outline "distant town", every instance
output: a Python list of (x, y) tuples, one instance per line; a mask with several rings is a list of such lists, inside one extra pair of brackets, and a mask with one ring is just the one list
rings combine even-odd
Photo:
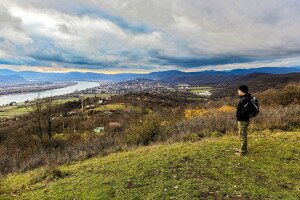
[(14, 94), (18, 93), (37, 92), (48, 90), (63, 88), (68, 86), (75, 85), (76, 85), (76, 82), (74, 81), (68, 81), (70, 82), (63, 81), (47, 82), (37, 81), (33, 81), (31, 82), (28, 81), (24, 82), (14, 82), (4, 83), (0, 83), (0, 95)]

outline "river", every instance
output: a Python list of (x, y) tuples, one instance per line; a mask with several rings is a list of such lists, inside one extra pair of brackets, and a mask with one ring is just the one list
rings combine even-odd
[(32, 100), (36, 99), (38, 97), (43, 98), (53, 96), (63, 95), (72, 93), (78, 90), (78, 91), (99, 86), (99, 83), (93, 82), (81, 81), (77, 81), (77, 83), (76, 85), (68, 86), (63, 88), (47, 90), (45, 91), (35, 92), (23, 93), (6, 95), (0, 96), (0, 105), (4, 105), (8, 104), (12, 102), (18, 102), (16, 103), (24, 102), (27, 100), (31, 101)]

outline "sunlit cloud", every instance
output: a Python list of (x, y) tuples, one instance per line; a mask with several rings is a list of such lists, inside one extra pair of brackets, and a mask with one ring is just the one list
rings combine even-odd
[(137, 72), (142, 73), (175, 69), (185, 71), (197, 71), (207, 69), (220, 70), (238, 68), (253, 68), (266, 66), (275, 67), (298, 66), (300, 61), (300, 2), (296, 0), (281, 1), (277, 0), (226, 1), (216, 0), (168, 0), (164, 1), (152, 0), (147, 1), (137, 0), (132, 1), (122, 0), (104, 0), (100, 1), (84, 0), (64, 0), (58, 1), (42, 0), (2, 0), (0, 4), (0, 62), (1, 68), (20, 69), (49, 72), (66, 72), (73, 71), (106, 73)]

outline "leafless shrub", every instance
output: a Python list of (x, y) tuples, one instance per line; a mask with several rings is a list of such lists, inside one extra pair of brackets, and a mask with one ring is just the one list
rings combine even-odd
[[(98, 155), (105, 155), (109, 153), (128, 149), (143, 145), (148, 145), (153, 143), (166, 142), (196, 141), (204, 137), (217, 137), (229, 133), (237, 133), (237, 126), (234, 108), (232, 109), (219, 109), (230, 99), (223, 99), (211, 103), (203, 108), (208, 111), (197, 117), (186, 118), (185, 113), (189, 106), (175, 107), (177, 108), (163, 107), (155, 110), (138, 112), (132, 112), (128, 114), (121, 111), (117, 111), (112, 114), (108, 115), (102, 112), (83, 116), (75, 114), (73, 115), (57, 115), (55, 106), (52, 108), (48, 107), (48, 120), (55, 115), (56, 119), (51, 124), (51, 130), (45, 120), (43, 113), (43, 108), (40, 104), (35, 104), (34, 112), (29, 114), (25, 120), (20, 122), (12, 123), (5, 127), (0, 127), (0, 175), (15, 171), (22, 171), (31, 169), (41, 166), (49, 166), (53, 168), (58, 165), (88, 158)], [(294, 100), (283, 107), (284, 103), (268, 104), (263, 98), (257, 97), (262, 101), (261, 114), (251, 120), (250, 127), (250, 131), (273, 130), (288, 130), (300, 128), (300, 105)], [(289, 86), (286, 93), (293, 97), (297, 96), (297, 91), (294, 86)], [(98, 134), (92, 132), (93, 128), (106, 125), (105, 132)], [(109, 122), (116, 121), (122, 125), (117, 128), (109, 128)], [(54, 172), (47, 175), (59, 178), (61, 172)], [(190, 106), (198, 107), (199, 105), (195, 102)], [(286, 98), (282, 98), (283, 102), (287, 102)], [(164, 103), (164, 99), (160, 99), (160, 103)]]
[[(211, 113), (210, 115), (206, 115), (188, 120), (184, 120), (176, 124), (176, 131), (168, 140), (169, 142), (178, 141), (191, 140), (195, 140), (195, 136), (198, 136), (198, 139), (205, 137), (212, 136), (217, 136), (228, 133), (233, 133), (237, 134), (237, 125), (235, 116), (235, 112), (219, 113)], [(291, 105), (287, 107), (282, 106), (272, 107), (261, 107), (261, 114), (251, 120), (250, 125), (250, 131), (273, 130), (289, 130), (296, 129), (300, 127), (300, 105)]]
[(263, 105), (267, 105), (277, 107), (277, 105), (288, 106), (286, 105), (293, 104), (300, 104), (300, 84), (298, 83), (292, 83), (288, 85), (287, 85), (283, 88), (279, 90), (271, 89), (265, 91), (257, 94), (257, 96), (260, 101)]

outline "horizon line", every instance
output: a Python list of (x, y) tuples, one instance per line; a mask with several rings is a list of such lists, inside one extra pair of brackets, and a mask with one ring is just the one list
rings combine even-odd
[(41, 68), (37, 69), (29, 70), (31, 69), (11, 69), (4, 67), (3, 69), (0, 65), (0, 70), (7, 70), (15, 72), (29, 72), (48, 73), (62, 73), (60, 74), (67, 73), (87, 73), (102, 74), (109, 75), (128, 74), (148, 74), (158, 72), (167, 72), (174, 71), (188, 73), (198, 72), (211, 71), (221, 72), (222, 71), (231, 71), (239, 69), (244, 70), (252, 69), (269, 68), (300, 68), (300, 66), (285, 66), (277, 67), (267, 66), (251, 68), (252, 67), (246, 67), (227, 69), (208, 69), (206, 68), (194, 70), (181, 70), (177, 69), (163, 70), (144, 72), (140, 71), (141, 72), (129, 72), (131, 71), (123, 72), (104, 71), (94, 70), (77, 70), (73, 68), (72, 70), (66, 70), (66, 68), (63, 69), (65, 70), (51, 70), (47, 67), (46, 70), (41, 70)]

